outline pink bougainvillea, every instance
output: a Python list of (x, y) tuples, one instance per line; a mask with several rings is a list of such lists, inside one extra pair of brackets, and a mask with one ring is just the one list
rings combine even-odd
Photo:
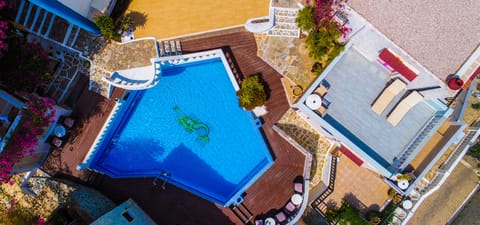
[(48, 98), (44, 98), (33, 95), (29, 95), (28, 98), (30, 99), (27, 103), (27, 107), (21, 111), (22, 118), (15, 131), (0, 156), (0, 182), (7, 182), (11, 176), (11, 172), (15, 164), (25, 156), (34, 154), (34, 149), (45, 130), (50, 124), (54, 122), (55, 112), (54, 106), (55, 102)]
[(8, 14), (9, 9), (12, 7), (12, 2), (7, 3), (5, 0), (0, 0), (0, 59), (8, 50), (8, 46), (7, 39), (9, 35), (10, 29), (9, 24), (7, 18), (3, 15)]
[(334, 24), (341, 33), (342, 37), (344, 37), (352, 30), (344, 25), (346, 24), (341, 24), (334, 22), (333, 18), (334, 18), (336, 13), (344, 14), (344, 9), (346, 4), (348, 0), (317, 0), (315, 8), (315, 16), (314, 20), (317, 25), (323, 27), (327, 27), (331, 24)]
[(51, 225), (51, 223), (47, 223), (47, 220), (41, 217), (40, 216), (37, 220), (38, 225)]
[[(9, 25), (7, 21), (4, 21), (0, 20), (0, 59), (8, 50), (8, 45), (7, 41), (9, 29)], [(0, 3), (1, 5), (1, 1)]]

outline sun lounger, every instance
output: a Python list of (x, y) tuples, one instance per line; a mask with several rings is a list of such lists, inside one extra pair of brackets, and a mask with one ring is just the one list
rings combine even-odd
[(303, 183), (299, 182), (295, 182), (294, 185), (294, 191), (301, 194), (303, 193)]
[(294, 214), (293, 213), (296, 209), (296, 207), (290, 200), (285, 206), (284, 208), (286, 213), (290, 214)]
[(396, 96), (405, 89), (407, 85), (403, 81), (399, 79), (395, 79), (392, 83), (388, 85), (378, 97), (372, 105), (372, 110), (379, 115), (384, 111), (394, 98)]
[(284, 212), (281, 211), (279, 212), (275, 215), (275, 217), (278, 223), (282, 224), (282, 223), (286, 221), (287, 218)]
[(419, 93), (416, 91), (412, 91), (408, 96), (401, 100), (388, 116), (387, 119), (393, 126), (397, 126), (400, 122), (411, 109), (417, 104), (423, 100), (423, 96)]
[(316, 93), (322, 97), (325, 96), (328, 91), (328, 89), (322, 84), (320, 84), (314, 91), (314, 93)]
[(264, 225), (264, 221), (262, 220), (256, 220), (255, 223), (255, 225)]
[(315, 110), (321, 117), (324, 117), (327, 113), (327, 106), (326, 108), (323, 104), (319, 109)]

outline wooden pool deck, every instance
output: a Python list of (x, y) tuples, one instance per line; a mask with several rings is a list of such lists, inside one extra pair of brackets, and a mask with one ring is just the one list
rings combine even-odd
[[(83, 80), (77, 84), (77, 105), (74, 111), (74, 115), (85, 118), (85, 122), (72, 142), (65, 145), (62, 149), (54, 150), (44, 164), (42, 168), (54, 176), (65, 177), (90, 185), (103, 193), (117, 203), (124, 201), (129, 198), (133, 199), (159, 224), (243, 224), (230, 209), (219, 206), (169, 184), (162, 190), (161, 183), (155, 187), (152, 182), (154, 178), (122, 179), (114, 179), (86, 171), (77, 171), (76, 167), (83, 159), (104, 123), (113, 106), (115, 97), (120, 97), (124, 91), (116, 88), (111, 99), (107, 99), (88, 91), (88, 85), (82, 85)], [(252, 213), (254, 217), (270, 215), (284, 206), (293, 193), (293, 181), (298, 176), (302, 176), (305, 157), (272, 129), (272, 125), (279, 120), (289, 107), (280, 79), (281, 75), (256, 56), (256, 44), (252, 34), (244, 31), (237, 32), (222, 32), (217, 35), (211, 35), (182, 39), (182, 46), (184, 53), (195, 52), (210, 49), (222, 48), (232, 56), (233, 61), (238, 67), (238, 76), (247, 76), (260, 71), (270, 90), (270, 97), (266, 105), (269, 113), (264, 116), (263, 131), (275, 160), (275, 164), (249, 188), (247, 189), (244, 204)]]

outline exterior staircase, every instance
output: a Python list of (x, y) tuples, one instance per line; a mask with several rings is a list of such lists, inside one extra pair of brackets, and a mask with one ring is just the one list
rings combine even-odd
[(329, 182), (326, 190), (318, 197), (311, 203), (312, 208), (316, 210), (315, 211), (325, 217), (324, 212), (326, 211), (327, 207), (327, 206), (324, 201), (329, 195), (333, 193), (334, 189), (334, 185), (336, 176), (336, 170), (337, 166), (338, 158), (334, 156), (332, 156), (331, 161)]
[(269, 36), (273, 36), (290, 37), (298, 38), (300, 34), (300, 30), (297, 26), (295, 22), (296, 16), (297, 18), (298, 9), (288, 8), (274, 8), (274, 27), (267, 32), (268, 37)]
[(160, 41), (156, 44), (158, 44), (159, 53), (160, 57), (171, 56), (178, 55), (182, 55), (181, 41), (179, 40), (163, 40), (165, 41)]

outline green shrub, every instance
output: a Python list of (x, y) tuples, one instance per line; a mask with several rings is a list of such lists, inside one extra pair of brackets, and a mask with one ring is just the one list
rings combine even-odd
[(476, 144), (471, 147), (468, 153), (471, 156), (475, 158), (480, 160), (480, 142), (477, 142)]
[(358, 210), (354, 208), (349, 204), (347, 202), (343, 202), (340, 208), (336, 210), (330, 209), (327, 210), (325, 214), (325, 218), (328, 222), (343, 225), (369, 225), (369, 223), (359, 214)]
[(95, 23), (99, 28), (103, 36), (108, 40), (119, 40), (120, 38), (119, 33), (118, 35), (115, 31), (115, 26), (112, 18), (108, 16), (98, 16), (94, 18)]
[(318, 62), (315, 62), (312, 66), (311, 72), (317, 74), (315, 75), (320, 75), (323, 71), (324, 69), (322, 64)]
[(390, 199), (394, 199), (396, 194), (398, 193), (394, 190), (396, 189), (390, 188), (388, 191), (388, 195)]
[(66, 208), (58, 208), (49, 216), (48, 221), (48, 223), (54, 225), (59, 225), (68, 224), (73, 221)]
[(21, 208), (21, 207), (17, 205), (11, 209), (7, 209), (3, 211), (0, 211), (0, 224), (5, 225), (20, 225), (18, 224), (27, 225), (36, 225), (38, 224), (36, 220), (37, 218), (36, 216), (29, 213), (27, 209)]
[(120, 30), (123, 31), (127, 31), (132, 25), (132, 20), (130, 16), (128, 15), (124, 15), (120, 20), (118, 25)]
[(260, 80), (260, 76), (258, 75), (253, 75), (243, 80), (241, 84), (240, 90), (236, 93), (239, 98), (239, 102), (240, 106), (246, 108), (244, 109), (250, 110), (258, 106), (262, 106), (266, 102), (267, 96), (264, 86)]
[(297, 25), (300, 29), (305, 31), (309, 31), (313, 30), (316, 26), (316, 24), (314, 20), (315, 12), (315, 8), (311, 6), (307, 6), (299, 11), (295, 20), (295, 21)]
[(471, 107), (474, 109), (479, 110), (480, 108), (480, 103), (473, 103), (472, 105), (471, 103)]

